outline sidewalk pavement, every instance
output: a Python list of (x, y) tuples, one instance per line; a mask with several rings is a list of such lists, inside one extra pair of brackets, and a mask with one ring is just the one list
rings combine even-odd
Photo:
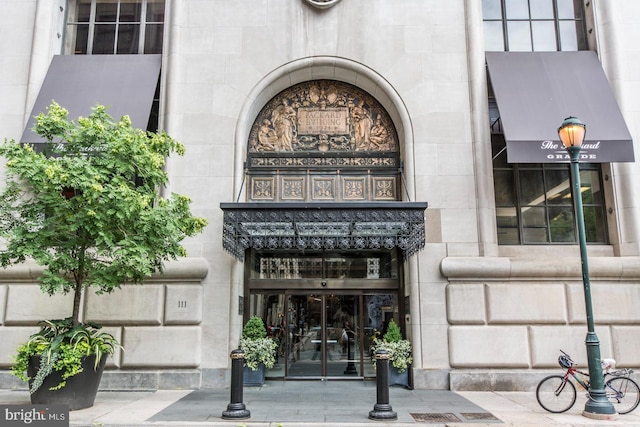
[[(389, 391), (389, 404), (397, 415), (397, 421), (379, 421), (367, 419), (377, 401), (376, 382), (328, 381), (269, 381), (261, 387), (244, 387), (242, 400), (251, 416), (248, 420), (222, 420), (222, 414), (230, 403), (230, 389), (178, 390), (99, 392), (93, 407), (70, 412), (70, 426), (131, 427), (218, 426), (231, 427), (369, 427), (376, 426), (415, 427), (426, 426), (479, 427), (517, 426), (521, 427), (544, 426), (580, 427), (585, 426), (640, 426), (640, 408), (631, 414), (620, 415), (614, 421), (602, 421), (590, 419), (581, 415), (587, 397), (582, 392), (571, 411), (563, 414), (552, 414), (545, 411), (538, 405), (534, 392), (456, 392), (437, 390), (408, 390), (392, 386)], [(0, 404), (29, 404), (28, 391), (0, 390)]]

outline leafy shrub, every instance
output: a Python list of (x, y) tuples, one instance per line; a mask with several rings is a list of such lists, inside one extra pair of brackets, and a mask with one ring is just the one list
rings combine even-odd
[(240, 348), (245, 352), (245, 365), (249, 367), (252, 370), (257, 370), (260, 363), (264, 364), (267, 369), (272, 368), (275, 364), (275, 351), (278, 346), (277, 342), (269, 337), (256, 339), (242, 338), (240, 341)]
[(390, 364), (400, 372), (404, 372), (413, 362), (412, 355), (412, 349), (410, 341), (402, 338), (400, 328), (392, 318), (387, 327), (387, 331), (384, 335), (382, 340), (376, 336), (372, 337), (373, 343), (370, 348), (372, 356), (372, 361), (375, 367), (376, 360), (375, 355), (376, 351), (382, 348), (388, 352)]
[(391, 319), (387, 327), (387, 331), (384, 335), (383, 338), (385, 342), (390, 343), (398, 342), (402, 340), (401, 332), (399, 327), (393, 319)]
[(66, 380), (82, 371), (82, 361), (84, 357), (95, 355), (96, 359), (94, 369), (98, 367), (103, 355), (111, 355), (120, 346), (115, 338), (110, 334), (100, 331), (101, 326), (91, 322), (74, 325), (71, 317), (66, 319), (50, 320), (41, 322), (42, 328), (40, 332), (33, 334), (27, 342), (18, 347), (14, 365), (11, 370), (12, 374), (24, 381), (30, 380), (26, 373), (30, 358), (34, 356), (40, 356), (40, 362), (38, 370), (31, 385), (30, 392), (34, 393), (42, 384), (45, 378), (53, 371), (63, 371), (61, 382), (50, 389), (55, 390), (66, 386)]
[(260, 317), (256, 316), (252, 316), (245, 325), (243, 329), (242, 336), (243, 338), (252, 339), (257, 339), (266, 338), (267, 334), (266, 328), (263, 321)]
[(243, 328), (242, 337), (240, 340), (240, 348), (245, 354), (245, 365), (252, 370), (257, 370), (260, 363), (264, 364), (266, 368), (271, 369), (275, 364), (275, 351), (278, 346), (276, 341), (267, 337), (267, 332), (263, 320), (257, 316), (252, 316)]

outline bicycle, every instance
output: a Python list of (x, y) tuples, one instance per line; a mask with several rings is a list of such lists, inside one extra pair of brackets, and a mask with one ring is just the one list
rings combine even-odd
[[(547, 411), (553, 413), (561, 413), (567, 411), (575, 404), (577, 395), (576, 388), (571, 378), (589, 393), (589, 374), (575, 368), (576, 364), (566, 352), (560, 350), (561, 354), (558, 359), (558, 363), (565, 371), (564, 375), (550, 375), (541, 380), (536, 389), (536, 397), (539, 404)], [(605, 389), (608, 400), (612, 403), (618, 414), (626, 414), (634, 410), (640, 402), (640, 389), (638, 385), (630, 376), (634, 370), (626, 368), (611, 371), (615, 362), (609, 358), (609, 362), (602, 360), (605, 383)]]

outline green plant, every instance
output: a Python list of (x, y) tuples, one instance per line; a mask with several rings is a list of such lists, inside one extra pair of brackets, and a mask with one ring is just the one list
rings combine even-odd
[(412, 350), (410, 341), (403, 339), (401, 333), (400, 328), (392, 318), (387, 327), (387, 331), (384, 335), (382, 340), (375, 336), (372, 339), (373, 342), (370, 348), (372, 355), (372, 361), (375, 367), (376, 360), (375, 357), (375, 352), (379, 349), (383, 348), (388, 352), (390, 364), (400, 372), (404, 372), (413, 362), (412, 355)]
[(80, 303), (87, 288), (93, 288), (97, 294), (110, 293), (127, 283), (138, 284), (156, 272), (162, 272), (164, 262), (187, 254), (180, 242), (186, 237), (199, 233), (206, 225), (206, 219), (192, 216), (188, 197), (174, 194), (165, 199), (159, 191), (168, 183), (168, 176), (164, 168), (165, 158), (173, 153), (184, 154), (184, 146), (161, 131), (154, 133), (133, 128), (127, 115), (116, 122), (107, 114), (105, 106), (97, 105), (89, 116), (70, 122), (67, 110), (53, 102), (46, 113), (37, 116), (34, 131), (47, 141), (44, 152), (35, 151), (34, 146), (6, 140), (0, 147), (0, 156), (5, 157), (6, 183), (0, 195), (0, 238), (4, 241), (0, 253), (0, 265), (4, 268), (31, 259), (44, 268), (39, 280), (41, 290), (49, 295), (73, 293), (71, 316), (62, 323), (51, 321), (20, 350), (14, 373), (24, 372), (20, 353), (43, 354), (45, 359), (37, 376), (38, 380), (69, 361), (67, 346), (94, 355), (103, 345), (116, 348), (115, 338), (89, 328), (83, 329), (79, 321)]
[(101, 326), (92, 322), (80, 323), (74, 326), (71, 318), (55, 320), (49, 320), (41, 322), (42, 329), (38, 333), (31, 335), (26, 343), (19, 346), (12, 369), (12, 374), (25, 381), (29, 381), (29, 377), (25, 374), (31, 357), (40, 356), (39, 368), (30, 388), (31, 393), (35, 392), (40, 387), (47, 376), (54, 371), (62, 371), (62, 378), (59, 384), (50, 389), (54, 390), (64, 387), (67, 379), (83, 371), (82, 361), (85, 356), (95, 355), (95, 365), (93, 369), (97, 369), (103, 355), (111, 355), (120, 346), (115, 338), (111, 334), (101, 331)]
[(240, 340), (240, 349), (242, 349), (245, 355), (245, 365), (252, 370), (257, 370), (260, 363), (264, 364), (266, 368), (271, 369), (275, 364), (275, 351), (278, 347), (278, 343), (267, 336), (267, 332), (263, 320), (259, 317), (253, 315), (245, 325), (243, 329), (242, 336)]
[(391, 319), (387, 327), (387, 331), (383, 337), (384, 341), (388, 343), (398, 342), (402, 340), (402, 335), (399, 327), (395, 321)]
[(257, 339), (266, 338), (267, 334), (266, 328), (263, 321), (260, 317), (256, 316), (252, 316), (247, 322), (243, 328), (242, 334), (242, 338), (253, 339)]

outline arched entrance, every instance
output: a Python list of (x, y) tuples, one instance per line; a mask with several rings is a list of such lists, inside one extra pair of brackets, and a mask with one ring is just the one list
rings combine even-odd
[(288, 378), (358, 378), (375, 376), (368, 351), (374, 334), (383, 334), (386, 323), (393, 318), (404, 329), (405, 298), (402, 262), (424, 246), (424, 211), (426, 203), (402, 202), (403, 170), (397, 132), (389, 114), (372, 95), (355, 86), (335, 80), (314, 80), (291, 86), (270, 99), (257, 115), (248, 137), (246, 163), (246, 203), (221, 204), (225, 214), (223, 247), (245, 263), (244, 286), (244, 319), (256, 315), (263, 318), (271, 336), (280, 342), (278, 364), (266, 376)]

